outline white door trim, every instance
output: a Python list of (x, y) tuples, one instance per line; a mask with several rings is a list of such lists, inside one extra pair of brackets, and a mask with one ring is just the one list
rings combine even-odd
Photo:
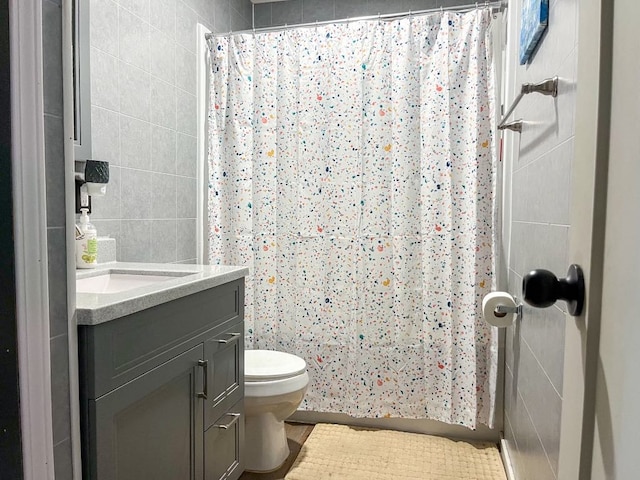
[(42, 2), (38, 0), (10, 0), (11, 78), (12, 161), (17, 308), (18, 350), (24, 480), (46, 480), (54, 478), (53, 446), (51, 399), (50, 354), (47, 239), (46, 218), (46, 196), (42, 54)]
[(212, 32), (205, 26), (198, 23), (197, 28), (197, 113), (198, 117), (197, 130), (197, 213), (196, 236), (197, 256), (196, 263), (201, 264), (208, 264), (208, 189), (208, 142), (209, 74), (209, 49), (205, 35)]

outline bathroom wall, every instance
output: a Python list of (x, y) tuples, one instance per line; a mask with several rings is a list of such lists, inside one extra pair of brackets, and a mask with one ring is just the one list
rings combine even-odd
[(256, 4), (254, 16), (255, 28), (300, 23), (305, 23), (357, 17), (381, 14), (396, 13), (459, 5), (466, 5), (474, 3), (468, 0), (352, 0), (348, 1), (340, 0), (291, 0), (283, 2)]
[(92, 147), (93, 158), (110, 162), (111, 177), (106, 197), (94, 199), (92, 220), (101, 235), (116, 237), (118, 261), (194, 263), (196, 259), (197, 141), (197, 105), (196, 98), (197, 78), (197, 24), (201, 23), (213, 31), (223, 32), (248, 28), (251, 24), (251, 4), (248, 0), (90, 0), (91, 34), (90, 38)]
[(62, 23), (61, 0), (42, 0), (43, 44), (43, 81), (46, 181), (46, 198), (47, 208), (46, 215), (48, 258), (49, 305), (52, 405), (54, 454), (54, 464), (56, 480), (68, 480), (72, 478), (69, 370), (67, 291), (65, 204), (65, 179), (62, 80)]
[[(549, 29), (531, 63), (525, 66), (518, 66), (518, 46), (521, 0), (511, 2), (508, 55), (508, 104), (523, 82), (536, 82), (555, 75), (560, 76), (559, 93), (556, 99), (532, 94), (524, 98), (513, 117), (525, 119), (522, 135), (507, 132), (504, 161), (506, 185), (504, 257), (508, 259), (508, 277), (509, 291), (520, 298), (522, 277), (533, 268), (545, 268), (563, 277), (567, 270), (570, 221), (571, 173), (574, 154), (574, 126), (577, 56), (577, 0), (551, 0)], [(506, 446), (518, 479), (557, 479), (563, 387), (563, 368), (565, 317), (564, 301), (546, 309), (535, 309), (525, 305), (522, 321), (507, 330), (505, 386), (505, 429)]]
[[(92, 17), (92, 60), (106, 68), (104, 81), (96, 83), (103, 89), (95, 96), (100, 102), (92, 104), (94, 158), (113, 161), (110, 195), (94, 203), (94, 218), (101, 234), (111, 234), (120, 241), (122, 232), (137, 234), (145, 251), (129, 248), (121, 259), (151, 261), (150, 253), (157, 254), (157, 261), (195, 260), (195, 216), (187, 205), (195, 204), (195, 156), (188, 149), (193, 148), (192, 129), (196, 119), (179, 117), (179, 107), (194, 104), (190, 76), (196, 65), (186, 65), (187, 58), (195, 61), (195, 23), (199, 21), (218, 31), (245, 28), (250, 25), (251, 9), (249, 0), (123, 0), (118, 4), (109, 0), (91, 1), (92, 10), (104, 13), (104, 17)], [(61, 0), (42, 0), (43, 42), (43, 86), (45, 142), (49, 303), (54, 463), (56, 480), (72, 480), (72, 461), (69, 368), (65, 211), (74, 207), (65, 205), (62, 49), (62, 19)], [(163, 169), (170, 172), (164, 177), (156, 176), (156, 180), (169, 180), (174, 189), (169, 188), (168, 199), (161, 191), (152, 196), (154, 173), (164, 173)], [(175, 65), (161, 62), (158, 53), (154, 58), (151, 40), (167, 35), (157, 42), (168, 48), (163, 54), (175, 60)], [(149, 207), (163, 201), (167, 204), (175, 199), (175, 206), (158, 218), (150, 216), (160, 210)], [(135, 61), (147, 62), (133, 52), (124, 52), (137, 47), (146, 52), (149, 64), (144, 68), (135, 67)], [(153, 85), (174, 91), (161, 111), (162, 102), (157, 96), (161, 90)], [(175, 161), (162, 148), (158, 138), (171, 137), (169, 153), (175, 148)], [(154, 127), (166, 125), (175, 114), (175, 125), (162, 131), (170, 135), (152, 134)], [(120, 134), (123, 128), (129, 135), (136, 126), (143, 132), (139, 138)], [(135, 92), (128, 89), (139, 80), (149, 88)], [(148, 38), (148, 48), (137, 44), (141, 30), (143, 38)], [(178, 181), (182, 183), (182, 204), (178, 206)], [(132, 109), (146, 102), (148, 113)], [(161, 121), (157, 115), (160, 111), (170, 113)], [(165, 65), (175, 76), (172, 80), (164, 70)], [(159, 246), (151, 250), (153, 232), (157, 235), (153, 243)], [(125, 183), (121, 189), (123, 176), (134, 181)], [(133, 225), (126, 220), (139, 219), (138, 225)], [(111, 103), (106, 103), (105, 95), (112, 95)], [(121, 34), (125, 47), (120, 51)], [(152, 98), (156, 109), (151, 108)]]

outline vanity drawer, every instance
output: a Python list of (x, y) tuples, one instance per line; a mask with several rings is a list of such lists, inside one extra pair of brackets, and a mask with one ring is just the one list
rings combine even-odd
[(215, 423), (218, 419), (244, 396), (244, 322), (237, 322), (228, 328), (216, 330), (212, 336), (207, 338), (204, 343), (204, 353), (208, 368), (208, 386), (207, 399), (205, 403), (205, 429)]
[(223, 326), (243, 320), (244, 284), (242, 279), (181, 298), (114, 320), (94, 326), (79, 326), (80, 363), (83, 394), (87, 398), (97, 398), (135, 378), (147, 371), (165, 362), (191, 346), (203, 342), (221, 328), (227, 330)]
[(237, 480), (244, 470), (244, 464), (242, 453), (244, 447), (245, 421), (243, 402), (239, 401), (228, 411), (219, 418), (205, 431), (204, 440), (205, 457), (204, 468), (204, 480)]

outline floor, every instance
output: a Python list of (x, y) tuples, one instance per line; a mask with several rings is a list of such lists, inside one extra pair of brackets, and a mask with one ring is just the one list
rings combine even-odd
[(295, 460), (302, 446), (314, 428), (314, 425), (295, 423), (286, 423), (285, 428), (291, 453), (281, 468), (273, 472), (261, 474), (248, 472), (245, 472), (241, 475), (240, 480), (282, 480), (288, 472)]

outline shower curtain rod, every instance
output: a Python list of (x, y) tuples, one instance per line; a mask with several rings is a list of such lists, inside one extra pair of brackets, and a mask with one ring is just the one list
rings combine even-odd
[(296, 28), (314, 27), (325, 25), (371, 20), (392, 20), (416, 15), (420, 15), (444, 11), (465, 12), (474, 10), (482, 7), (489, 8), (493, 11), (502, 11), (506, 8), (507, 0), (495, 0), (493, 1), (478, 2), (471, 4), (436, 8), (398, 13), (374, 15), (316, 22), (277, 26), (256, 28), (234, 32), (232, 31), (225, 33), (208, 33), (204, 35), (206, 39), (217, 37), (222, 37), (234, 34), (243, 34), (269, 32), (285, 30)]

